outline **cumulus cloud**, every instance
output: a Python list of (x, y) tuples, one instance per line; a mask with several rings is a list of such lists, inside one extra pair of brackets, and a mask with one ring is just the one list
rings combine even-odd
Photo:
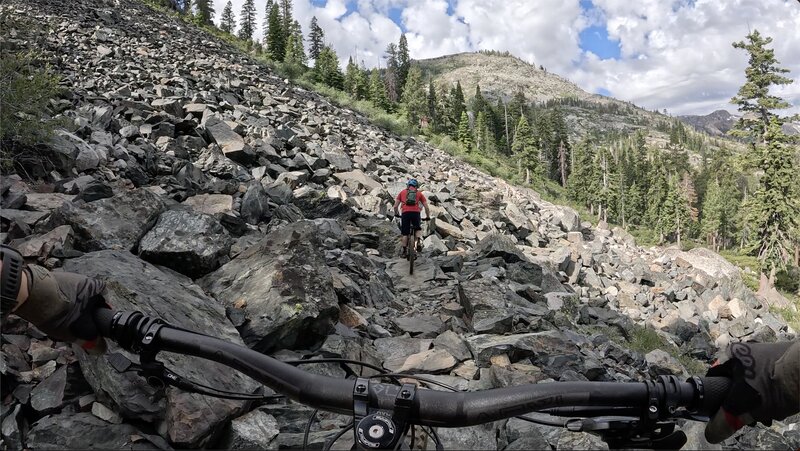
[[(747, 58), (744, 52), (733, 48), (731, 42), (743, 39), (749, 29), (756, 29), (775, 39), (772, 46), (783, 66), (791, 70), (795, 84), (773, 91), (797, 105), (791, 112), (800, 112), (800, 8), (795, 0), (592, 0), (594, 7), (586, 9), (588, 2), (577, 0), (330, 0), (324, 1), (294, 0), (294, 14), (306, 33), (312, 16), (317, 17), (326, 34), (326, 39), (344, 62), (352, 55), (368, 67), (385, 66), (384, 51), (389, 42), (398, 42), (401, 32), (406, 31), (412, 58), (420, 59), (476, 50), (506, 50), (526, 60), (572, 80), (588, 91), (607, 90), (613, 96), (650, 109), (667, 109), (674, 114), (705, 113), (718, 108), (735, 109), (727, 103), (743, 82)], [(590, 26), (606, 27), (609, 39), (619, 42), (620, 54), (617, 59), (602, 59), (581, 47), (580, 32)], [(262, 33), (265, 1), (258, 1), (258, 38)], [(402, 27), (389, 18), (390, 13), (399, 10)], [(227, 0), (214, 0), (218, 18)], [(238, 17), (243, 0), (233, 0), (234, 11)]]

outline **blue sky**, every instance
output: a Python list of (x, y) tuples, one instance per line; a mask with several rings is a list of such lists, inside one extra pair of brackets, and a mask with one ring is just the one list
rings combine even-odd
[[(360, 0), (294, 0), (294, 14), (306, 31), (312, 16), (317, 16), (328, 40), (344, 63), (353, 54), (370, 67), (384, 64), (383, 56), (387, 43), (398, 41), (401, 33), (407, 33), (412, 58), (421, 59), (468, 51), (487, 50), (509, 51), (524, 60), (567, 78), (588, 91), (616, 97), (650, 109), (666, 110), (676, 114), (704, 114), (720, 108), (734, 110), (728, 102), (742, 83), (747, 59), (743, 51), (732, 48), (731, 43), (743, 38), (751, 28), (773, 37), (776, 55), (797, 82), (775, 92), (800, 106), (800, 4), (795, 0)], [(221, 12), (227, 0), (214, 0), (216, 10)], [(231, 0), (238, 14), (243, 0)], [(262, 15), (264, 0), (256, 0), (258, 13)]]

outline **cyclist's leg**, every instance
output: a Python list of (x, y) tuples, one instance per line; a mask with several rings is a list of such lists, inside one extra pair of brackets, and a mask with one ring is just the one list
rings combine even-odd
[(403, 255), (405, 255), (408, 244), (408, 236), (412, 227), (412, 223), (410, 217), (408, 213), (402, 213), (401, 218), (401, 243), (403, 248), (402, 251)]
[(421, 214), (418, 212), (412, 216), (412, 225), (414, 229), (414, 245), (419, 249), (419, 241), (421, 238)]

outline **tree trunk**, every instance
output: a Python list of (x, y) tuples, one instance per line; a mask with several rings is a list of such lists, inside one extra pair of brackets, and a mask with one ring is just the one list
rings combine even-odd
[(506, 136), (507, 154), (511, 155), (511, 144), (509, 136), (508, 117), (507, 105), (504, 102), (505, 122), (505, 132)]
[(560, 167), (561, 179), (562, 186), (566, 186), (567, 182), (566, 169), (566, 162), (565, 147), (563, 141), (560, 141), (559, 152)]

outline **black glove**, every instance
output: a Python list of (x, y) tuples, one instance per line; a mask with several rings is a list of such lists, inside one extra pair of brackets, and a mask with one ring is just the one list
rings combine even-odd
[(57, 340), (75, 343), (92, 353), (101, 353), (105, 351), (105, 340), (99, 335), (92, 313), (98, 308), (108, 308), (102, 295), (105, 285), (102, 281), (77, 274), (64, 272), (53, 272), (36, 265), (30, 265), (25, 269), (28, 280), (28, 299), (14, 313), (30, 322), (47, 335)]
[(705, 431), (706, 440), (711, 443), (719, 443), (732, 435), (739, 429), (746, 425), (752, 425), (757, 421), (769, 426), (773, 420), (781, 420), (800, 411), (800, 341), (776, 343), (735, 343), (729, 347), (727, 361), (710, 369), (707, 376), (714, 377), (728, 377), (733, 379), (733, 384), (719, 411), (715, 414), (707, 425)]

